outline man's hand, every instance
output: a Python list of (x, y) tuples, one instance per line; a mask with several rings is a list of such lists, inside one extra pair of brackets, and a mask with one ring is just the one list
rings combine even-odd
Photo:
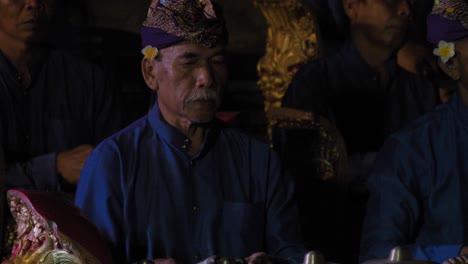
[(77, 147), (57, 154), (57, 170), (60, 175), (68, 182), (72, 184), (77, 184), (82, 169), (85, 162), (87, 158), (94, 148), (89, 145), (81, 145)]
[(450, 258), (444, 261), (443, 264), (461, 264), (468, 263), (468, 246), (464, 246), (460, 251), (459, 256), (451, 258)]
[(166, 258), (168, 259), (156, 259), (152, 261), (156, 264), (176, 264), (176, 263), (175, 259), (171, 258)]
[(464, 264), (468, 263), (468, 257), (465, 255), (461, 255), (461, 256), (450, 258), (444, 261), (443, 264)]
[(272, 264), (272, 262), (265, 252), (258, 252), (254, 253), (245, 259), (248, 264)]

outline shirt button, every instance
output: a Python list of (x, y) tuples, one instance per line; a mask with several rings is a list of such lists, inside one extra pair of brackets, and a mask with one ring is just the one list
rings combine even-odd
[(182, 145), (182, 149), (186, 150), (189, 149), (189, 148), (191, 144), (191, 140), (188, 138), (187, 137), (184, 141), (184, 144)]
[(26, 141), (30, 141), (30, 136), (28, 135), (26, 135), (25, 138)]
[(191, 168), (194, 166), (194, 162), (193, 161), (189, 161), (188, 163), (188, 167)]
[(199, 207), (197, 206), (193, 206), (193, 212), (198, 212), (199, 211)]
[(195, 255), (195, 259), (196, 261), (200, 261), (201, 259), (202, 258), (198, 255)]

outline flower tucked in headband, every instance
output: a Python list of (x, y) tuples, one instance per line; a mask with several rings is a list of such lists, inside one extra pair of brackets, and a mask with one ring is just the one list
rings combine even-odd
[(153, 60), (156, 58), (159, 52), (158, 49), (149, 45), (146, 46), (146, 47), (141, 50), (141, 52), (144, 56), (146, 58)]
[(439, 56), (442, 61), (442, 62), (446, 63), (450, 58), (454, 57), (455, 53), (455, 47), (453, 42), (448, 42), (441, 40), (438, 44), (438, 48), (434, 49), (433, 54), (437, 56)]

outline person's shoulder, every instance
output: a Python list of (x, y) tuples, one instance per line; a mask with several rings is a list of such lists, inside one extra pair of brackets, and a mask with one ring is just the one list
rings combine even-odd
[(414, 122), (402, 129), (393, 134), (391, 138), (395, 139), (396, 141), (406, 143), (411, 142), (411, 144), (426, 144), (430, 141), (437, 137), (437, 135), (441, 135), (447, 128), (452, 126), (455, 120), (453, 115), (452, 110), (448, 104), (442, 104), (437, 106), (435, 110), (424, 115), (415, 120)]
[(330, 63), (334, 61), (335, 54), (330, 56), (324, 57), (318, 57), (311, 60), (301, 66), (300, 66), (298, 71), (295, 75), (295, 79), (299, 78), (304, 79), (308, 79), (319, 78), (324, 77), (324, 73), (328, 72)]
[(139, 142), (139, 138), (144, 137), (150, 130), (151, 132), (150, 126), (147, 115), (146, 115), (135, 121), (126, 127), (110, 136), (101, 142), (95, 149), (103, 149), (108, 148), (111, 146), (116, 148), (120, 150), (129, 151), (134, 146), (134, 142)]
[(324, 56), (316, 58), (306, 63), (299, 68), (298, 72), (294, 75), (293, 81), (298, 82), (308, 82), (313, 85), (310, 87), (315, 87), (319, 84), (316, 82), (325, 82), (330, 79), (342, 74), (341, 69), (350, 68), (352, 71), (352, 67), (356, 67), (356, 64), (348, 65), (350, 60), (352, 56), (352, 52), (351, 52), (348, 44), (343, 44), (338, 50), (331, 54)]
[(83, 57), (74, 54), (66, 50), (52, 47), (49, 48), (48, 58), (49, 60), (58, 61), (62, 61), (66, 62), (70, 64), (74, 64), (92, 67), (96, 67), (97, 65), (89, 60)]
[(68, 51), (61, 49), (54, 48), (50, 48), (48, 55), (48, 64), (55, 66), (53, 70), (57, 69), (69, 73), (69, 76), (73, 76), (88, 77), (92, 79), (96, 78), (98, 76), (104, 76), (104, 69), (99, 65), (93, 62), (88, 59), (74, 54)]
[(227, 127), (229, 126), (223, 126), (221, 129), (221, 133), (222, 137), (226, 140), (226, 142), (232, 146), (237, 146), (244, 149), (252, 149), (259, 150), (270, 151), (270, 147), (264, 139), (249, 134), (237, 128)]

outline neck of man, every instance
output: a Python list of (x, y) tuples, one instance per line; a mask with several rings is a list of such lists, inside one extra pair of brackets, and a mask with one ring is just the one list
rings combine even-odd
[(199, 124), (195, 123), (188, 119), (184, 117), (172, 117), (165, 111), (164, 107), (160, 106), (160, 111), (162, 116), (166, 122), (170, 125), (174, 127), (185, 135), (191, 141), (190, 145), (188, 149), (188, 156), (192, 157), (196, 156), (201, 150), (205, 141), (206, 133), (207, 128)]
[(24, 73), (29, 71), (28, 62), (29, 64), (30, 58), (32, 53), (30, 45), (24, 42), (10, 37), (6, 35), (0, 31), (0, 49), (7, 58), (13, 65), (20, 74), (24, 74)]
[(367, 37), (358, 29), (351, 27), (351, 40), (361, 56), (370, 67), (380, 72), (383, 70), (385, 63), (392, 55), (396, 48), (376, 43), (372, 41)]
[(191, 140), (190, 148), (189, 146), (188, 152), (189, 156), (193, 158), (194, 157), (201, 151), (203, 146), (205, 142), (206, 132), (206, 128), (193, 123), (188, 126), (186, 132), (185, 131), (186, 136)]
[(6, 35), (2, 32), (0, 32), (0, 49), (5, 56), (10, 61), (17, 71), (19, 76), (23, 80), (21, 85), (25, 88), (31, 84), (31, 65), (43, 55), (40, 44), (30, 43), (12, 38)]

